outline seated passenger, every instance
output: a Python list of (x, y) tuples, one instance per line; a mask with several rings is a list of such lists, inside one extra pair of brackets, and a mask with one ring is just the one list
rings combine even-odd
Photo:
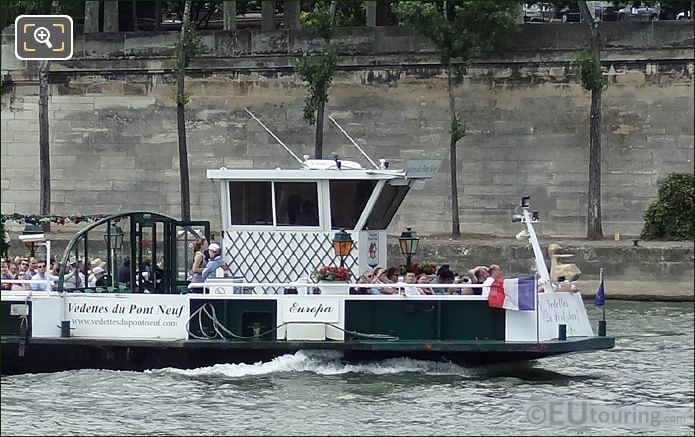
[[(359, 287), (355, 286), (350, 288), (349, 293), (355, 295), (373, 294), (371, 293), (372, 287)], [(356, 284), (370, 284), (373, 278), (373, 273), (369, 270), (366, 272), (357, 279)]]
[[(428, 281), (427, 274), (423, 272), (416, 272), (416, 282), (419, 284), (428, 284)], [(434, 294), (434, 291), (429, 287), (423, 288), (425, 287), (421, 288), (420, 289), (421, 294), (432, 295)]]
[[(398, 278), (399, 269), (395, 267), (391, 267), (379, 276), (376, 278), (377, 283), (384, 284), (393, 284), (397, 282)], [(380, 294), (398, 294), (398, 288), (386, 287), (384, 288), (380, 288)]]
[[(440, 284), (453, 284), (454, 282), (455, 275), (450, 269), (448, 264), (443, 264), (440, 268), (437, 273), (437, 277), (435, 279), (435, 283)], [(453, 288), (445, 288), (433, 287), (434, 294), (456, 294), (459, 289)]]
[[(420, 295), (424, 293), (421, 293), (419, 288), (411, 285), (412, 286), (407, 286), (403, 287), (404, 295)], [(406, 272), (404, 280), (406, 284), (416, 284), (416, 276), (414, 271), (408, 270)]]

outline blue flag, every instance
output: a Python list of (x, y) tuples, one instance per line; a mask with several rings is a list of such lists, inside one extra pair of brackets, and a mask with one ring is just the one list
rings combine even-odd
[(595, 297), (595, 305), (600, 307), (605, 305), (605, 297), (604, 280), (602, 279)]

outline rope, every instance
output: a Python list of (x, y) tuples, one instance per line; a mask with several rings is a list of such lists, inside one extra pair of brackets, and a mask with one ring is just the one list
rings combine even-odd
[[(224, 333), (236, 339), (249, 340), (260, 338), (276, 331), (281, 327), (293, 324), (321, 324), (332, 327), (339, 330), (356, 337), (387, 340), (388, 341), (398, 341), (399, 337), (383, 334), (377, 334), (363, 333), (356, 331), (347, 330), (331, 323), (323, 322), (285, 322), (264, 332), (250, 336), (244, 336), (236, 334), (224, 326), (217, 318), (215, 308), (209, 301), (199, 308), (191, 315), (186, 324), (187, 331), (192, 338), (203, 340), (210, 340), (218, 338), (226, 340)], [(202, 317), (204, 313), (213, 323), (213, 328), (215, 331), (215, 335), (208, 335), (203, 328)], [(198, 318), (198, 324), (201, 335), (194, 334), (190, 329), (190, 323), (196, 315)]]

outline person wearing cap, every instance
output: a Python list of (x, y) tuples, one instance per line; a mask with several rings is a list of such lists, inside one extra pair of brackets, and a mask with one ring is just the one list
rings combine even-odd
[(93, 268), (88, 281), (89, 287), (106, 286), (106, 280), (105, 276), (106, 272), (103, 267), (99, 265)]
[(216, 277), (216, 273), (218, 268), (222, 267), (224, 263), (219, 244), (215, 243), (211, 243), (208, 247), (208, 251), (210, 259), (201, 273), (203, 281), (207, 280), (207, 279)]
[(85, 277), (84, 273), (79, 269), (81, 261), (78, 262), (77, 258), (75, 256), (71, 256), (69, 260), (68, 273), (65, 274), (63, 281), (63, 287), (66, 289), (74, 289), (79, 287), (81, 288), (86, 286)]

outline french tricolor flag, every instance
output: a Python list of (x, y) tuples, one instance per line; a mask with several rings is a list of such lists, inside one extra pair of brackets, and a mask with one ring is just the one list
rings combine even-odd
[(535, 310), (535, 277), (522, 277), (512, 279), (497, 279), (492, 283), (490, 292), (488, 298), (488, 302), (490, 307), (507, 309), (512, 310)]

